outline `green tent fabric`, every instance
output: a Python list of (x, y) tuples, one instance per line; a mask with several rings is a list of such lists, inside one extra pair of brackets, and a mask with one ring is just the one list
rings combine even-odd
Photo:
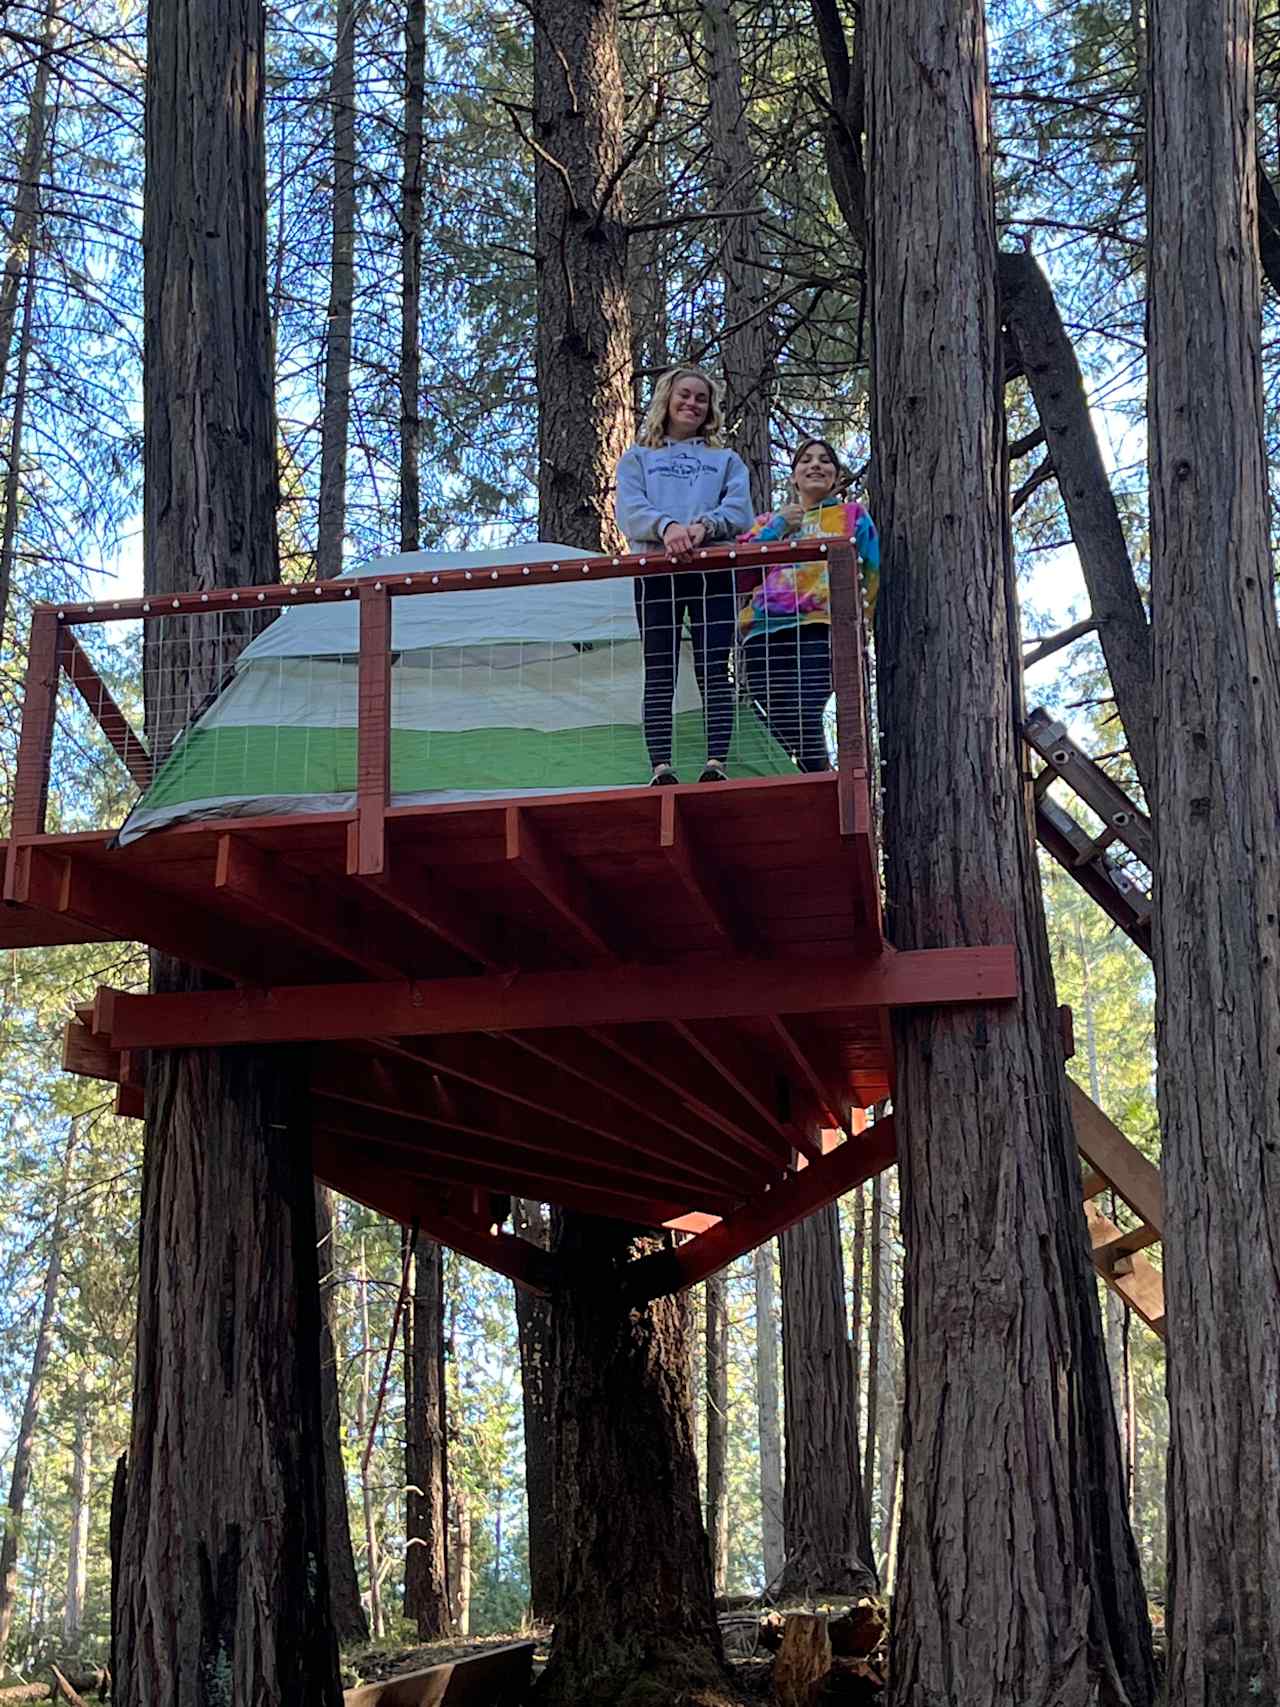
[[(394, 803), (489, 799), (644, 784), (651, 774), (639, 721), (643, 674), (631, 581), (574, 578), (572, 562), (586, 554), (543, 545), (476, 554), (419, 553), (370, 563), (361, 573), (389, 577), (398, 572), (471, 565), (478, 572), (499, 562), (563, 562), (567, 580), (561, 584), (409, 596), (393, 599), (391, 784)], [(357, 609), (337, 601), (288, 611), (244, 649), (223, 692), (181, 735), (119, 835), (123, 843), (155, 828), (200, 818), (351, 809), (356, 784)], [(674, 763), (690, 779), (706, 755), (700, 706), (687, 641), (677, 684)], [(737, 776), (784, 774), (793, 765), (745, 703), (740, 708), (729, 768)]]

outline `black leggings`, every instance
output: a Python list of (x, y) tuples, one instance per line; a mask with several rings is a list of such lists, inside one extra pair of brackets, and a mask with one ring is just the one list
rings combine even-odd
[(824, 727), (824, 712), (832, 690), (830, 635), (827, 623), (806, 625), (759, 635), (747, 641), (743, 648), (750, 691), (774, 737), (798, 761), (801, 771), (827, 771), (830, 767)]
[(729, 674), (729, 660), (734, 646), (737, 604), (733, 570), (707, 572), (691, 571), (636, 579), (635, 596), (644, 660), (643, 725), (650, 761), (656, 767), (670, 764), (672, 755), (673, 706), (681, 638), (686, 614), (692, 639), (695, 673), (703, 703), (708, 757), (726, 759), (734, 726), (734, 696)]

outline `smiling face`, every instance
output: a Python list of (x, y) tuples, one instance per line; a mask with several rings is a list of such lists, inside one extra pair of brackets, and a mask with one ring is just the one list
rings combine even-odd
[(705, 424), (710, 410), (711, 400), (710, 388), (705, 379), (692, 374), (679, 377), (673, 385), (668, 406), (666, 428), (667, 436), (674, 440), (685, 440), (697, 435)]
[(793, 481), (799, 502), (807, 508), (817, 505), (834, 493), (840, 477), (839, 465), (826, 446), (819, 441), (812, 441), (801, 448), (793, 464)]

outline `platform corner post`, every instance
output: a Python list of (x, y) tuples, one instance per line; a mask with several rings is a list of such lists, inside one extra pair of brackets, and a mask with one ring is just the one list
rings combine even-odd
[(385, 868), (385, 816), (390, 794), (391, 646), (390, 598), (387, 587), (380, 583), (361, 585), (359, 599), (356, 810), (355, 845), (348, 850), (348, 867), (351, 875), (380, 876)]
[(5, 866), (3, 894), (5, 901), (19, 900), (24, 895), (21, 882), (23, 841), (44, 832), (45, 826), (58, 686), (64, 633), (56, 609), (38, 606), (32, 617), (11, 817), (8, 854)]

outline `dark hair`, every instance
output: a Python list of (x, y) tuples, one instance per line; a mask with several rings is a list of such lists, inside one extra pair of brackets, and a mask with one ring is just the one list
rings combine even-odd
[(851, 473), (844, 465), (839, 454), (829, 442), (819, 437), (807, 437), (800, 442), (791, 456), (790, 465), (793, 476), (800, 459), (806, 450), (816, 445), (824, 449), (836, 468), (836, 480), (833, 492), (842, 493), (847, 490), (853, 478)]

